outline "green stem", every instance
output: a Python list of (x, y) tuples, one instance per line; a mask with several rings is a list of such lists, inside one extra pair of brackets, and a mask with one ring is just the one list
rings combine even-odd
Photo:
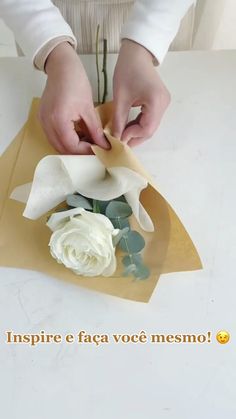
[(103, 96), (102, 103), (104, 103), (106, 102), (106, 98), (108, 93), (108, 89), (107, 84), (108, 84), (107, 69), (107, 39), (104, 39), (103, 42), (103, 66), (102, 70), (104, 78), (104, 85)]
[[(124, 239), (128, 252), (128, 254), (132, 263), (135, 264), (133, 259), (133, 255), (134, 254), (130, 253), (128, 243), (124, 235), (122, 238), (123, 239)], [(122, 228), (120, 222), (120, 217), (117, 217), (117, 219), (119, 226), (120, 230), (122, 230)]]
[(99, 37), (100, 27), (99, 23), (97, 27), (96, 40), (96, 61), (97, 79), (97, 95), (99, 105), (101, 103), (100, 94), (100, 81), (99, 64)]
[(100, 209), (99, 204), (97, 200), (93, 199), (93, 213), (100, 213)]

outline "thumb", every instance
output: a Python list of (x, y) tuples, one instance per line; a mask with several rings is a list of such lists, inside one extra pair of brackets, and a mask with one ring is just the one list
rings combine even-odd
[(158, 118), (152, 110), (147, 111), (149, 112), (144, 111), (139, 114), (135, 121), (132, 121), (125, 130), (122, 135), (122, 141), (126, 142), (127, 143), (133, 138), (146, 139), (150, 138), (154, 133), (158, 126), (160, 122), (160, 118)]
[(128, 103), (121, 100), (116, 102), (115, 101), (113, 115), (112, 128), (113, 136), (119, 139), (121, 139), (123, 131), (124, 131), (128, 121), (129, 113), (131, 107)]
[(102, 125), (100, 120), (94, 109), (91, 109), (86, 111), (86, 115), (81, 116), (86, 124), (86, 125), (92, 140), (93, 140), (95, 144), (105, 149), (109, 149), (111, 147), (110, 146), (104, 135)]

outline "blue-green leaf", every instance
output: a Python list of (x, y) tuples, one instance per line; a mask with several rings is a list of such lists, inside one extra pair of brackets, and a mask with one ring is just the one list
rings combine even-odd
[(128, 232), (128, 228), (123, 228), (125, 229), (120, 230), (118, 234), (115, 236), (113, 236), (113, 246), (116, 247), (119, 242), (124, 235)]
[(119, 201), (127, 203), (126, 199), (124, 195), (122, 195), (114, 199), (115, 201)]
[(98, 200), (100, 201), (97, 201), (99, 205), (100, 213), (105, 214), (106, 208), (110, 202), (111, 201), (104, 201)]
[(150, 272), (149, 268), (142, 264), (138, 265), (136, 265), (136, 269), (134, 273), (135, 277), (138, 279), (142, 280), (146, 279), (150, 276)]
[(130, 265), (126, 267), (124, 272), (123, 273), (124, 276), (129, 276), (130, 274), (134, 274), (136, 270), (136, 266), (137, 265), (134, 264)]
[(92, 210), (92, 207), (88, 199), (80, 195), (74, 194), (70, 194), (72, 195), (68, 195), (66, 200), (67, 204), (71, 207), (81, 207), (88, 210)]
[(126, 228), (130, 228), (130, 224), (128, 218), (122, 218), (118, 219), (119, 218), (115, 219), (111, 219), (112, 225), (113, 223), (114, 228), (122, 229)]
[(142, 259), (140, 254), (134, 254), (130, 255), (127, 255), (123, 257), (122, 261), (124, 265), (125, 266), (127, 267), (128, 266), (132, 264), (133, 264), (137, 265), (142, 263)]
[(145, 241), (141, 235), (141, 234), (136, 231), (128, 231), (122, 238), (119, 243), (119, 247), (124, 251), (129, 254), (138, 253), (145, 247)]
[(127, 203), (119, 201), (111, 201), (108, 205), (105, 213), (107, 217), (111, 219), (120, 218), (126, 218), (132, 215), (132, 210), (130, 206)]

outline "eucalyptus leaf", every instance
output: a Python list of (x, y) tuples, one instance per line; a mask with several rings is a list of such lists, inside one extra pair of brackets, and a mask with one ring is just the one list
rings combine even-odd
[(140, 254), (134, 254), (130, 255), (127, 255), (123, 257), (122, 261), (125, 267), (126, 265), (126, 267), (132, 264), (135, 264), (136, 266), (142, 263), (142, 259)]
[(130, 266), (126, 267), (123, 273), (124, 276), (129, 276), (130, 274), (134, 274), (136, 270), (136, 266), (135, 264), (131, 264), (133, 265), (128, 265)]
[(135, 277), (138, 279), (142, 280), (146, 279), (150, 276), (150, 272), (149, 268), (142, 264), (140, 265), (136, 265), (136, 269), (134, 273)]
[(124, 235), (128, 232), (128, 228), (123, 228), (125, 229), (120, 230), (118, 234), (115, 237), (114, 235), (112, 242), (113, 240), (113, 246), (116, 247), (119, 242)]
[(99, 200), (98, 202), (100, 211), (100, 213), (105, 214), (106, 209), (108, 205), (110, 202), (111, 201), (103, 201)]
[(122, 195), (118, 197), (113, 200), (123, 202), (127, 203), (126, 199), (124, 195)]
[(125, 202), (117, 201), (111, 201), (108, 205), (105, 213), (107, 217), (111, 219), (122, 218), (126, 218), (132, 215), (132, 210), (130, 206)]
[(92, 207), (88, 199), (80, 195), (74, 194), (70, 194), (72, 195), (68, 195), (66, 200), (67, 204), (71, 207), (81, 207), (87, 210), (92, 210)]
[(124, 251), (129, 254), (138, 253), (145, 247), (145, 241), (141, 235), (141, 234), (136, 231), (128, 231), (122, 238), (119, 243), (119, 247)]
[(122, 229), (126, 228), (130, 228), (130, 224), (128, 218), (122, 218), (118, 219), (111, 219), (112, 225), (113, 223), (114, 228)]

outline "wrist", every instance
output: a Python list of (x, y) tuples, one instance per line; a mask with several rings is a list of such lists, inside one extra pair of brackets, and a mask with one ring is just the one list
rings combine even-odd
[(121, 51), (123, 51), (127, 53), (127, 54), (131, 54), (136, 55), (134, 56), (143, 60), (144, 59), (148, 61), (153, 65), (153, 61), (154, 57), (150, 51), (142, 45), (132, 40), (125, 38), (123, 39), (122, 40), (121, 47)]
[(78, 56), (77, 55), (74, 49), (70, 44), (70, 43), (65, 41), (56, 46), (50, 53), (47, 58), (45, 65), (45, 71), (49, 76), (51, 72), (55, 72), (55, 69), (60, 70), (62, 69), (70, 63), (71, 59), (76, 59), (74, 58)]

